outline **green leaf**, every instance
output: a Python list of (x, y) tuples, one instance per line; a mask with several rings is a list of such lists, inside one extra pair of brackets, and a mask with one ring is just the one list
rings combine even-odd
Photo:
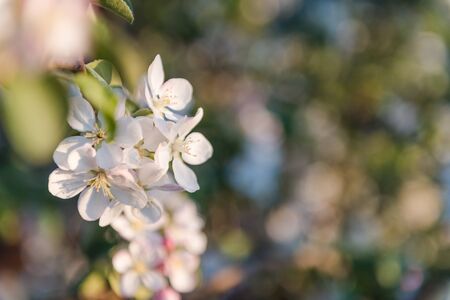
[(94, 0), (97, 4), (115, 13), (123, 18), (131, 24), (134, 20), (134, 17), (133, 8), (130, 0)]
[(98, 80), (105, 83), (107, 85), (111, 84), (113, 69), (113, 65), (109, 62), (105, 60), (96, 60), (86, 65), (86, 67), (87, 71)]
[(153, 114), (153, 113), (150, 109), (146, 108), (141, 108), (137, 110), (133, 113), (133, 117), (144, 116), (148, 116)]
[(8, 138), (17, 153), (30, 163), (39, 165), (47, 163), (51, 160), (52, 154), (58, 143), (63, 139), (66, 129), (66, 120), (67, 108), (66, 95), (64, 89), (56, 79), (49, 76), (33, 77), (23, 76), (16, 79), (4, 92), (2, 96), (1, 106), (3, 115), (2, 120), (4, 124)]
[(115, 132), (115, 113), (118, 100), (115, 94), (110, 87), (105, 85), (98, 80), (94, 77), (87, 74), (80, 73), (75, 76), (74, 80), (80, 89), (83, 95), (97, 110), (103, 114), (106, 124), (106, 129), (108, 133), (108, 140), (112, 140), (114, 136)]

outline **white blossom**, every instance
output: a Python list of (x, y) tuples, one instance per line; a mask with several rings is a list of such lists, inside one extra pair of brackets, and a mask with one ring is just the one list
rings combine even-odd
[[(213, 148), (209, 141), (200, 132), (191, 132), (203, 117), (203, 109), (199, 108), (194, 117), (182, 116), (178, 114), (192, 100), (192, 86), (187, 80), (179, 78), (171, 79), (165, 82), (161, 59), (159, 54), (149, 67), (147, 77), (138, 92), (135, 101), (143, 109), (136, 112), (130, 111), (125, 102), (131, 95), (123, 88), (112, 87), (119, 100), (115, 113), (116, 130), (114, 136), (108, 130), (101, 113), (96, 111), (76, 88), (69, 102), (70, 108), (67, 122), (79, 135), (66, 138), (56, 148), (53, 158), (58, 168), (50, 174), (48, 187), (51, 194), (62, 199), (71, 198), (79, 194), (78, 209), (82, 218), (89, 221), (99, 220), (99, 226), (111, 225), (129, 245), (116, 252), (113, 258), (113, 267), (120, 275), (120, 292), (125, 297), (133, 297), (142, 286), (152, 292), (154, 300), (181, 300), (179, 293), (191, 292), (198, 284), (197, 275), (200, 264), (200, 255), (206, 250), (207, 240), (203, 232), (204, 222), (199, 215), (195, 204), (180, 191), (194, 192), (199, 189), (196, 174), (186, 165), (198, 165), (207, 161), (213, 154)], [(143, 105), (148, 105), (152, 113)]]
[(113, 258), (113, 265), (115, 270), (121, 274), (120, 289), (123, 296), (128, 297), (133, 297), (140, 286), (144, 286), (154, 292), (159, 291), (166, 287), (167, 281), (158, 269), (165, 255), (165, 251), (163, 241), (159, 235), (150, 232), (145, 235), (140, 236), (130, 243), (128, 249), (123, 249), (117, 252)]
[(184, 109), (191, 100), (193, 91), (192, 85), (185, 79), (177, 78), (170, 79), (164, 82), (165, 76), (161, 58), (158, 54), (148, 68), (147, 81), (145, 92), (145, 96), (148, 105), (153, 112), (154, 116), (158, 118), (162, 118), (165, 117), (172, 120), (176, 120), (177, 116), (176, 112)]
[(169, 121), (159, 120), (155, 120), (155, 125), (167, 139), (168, 147), (166, 147), (169, 156), (172, 161), (172, 168), (176, 182), (188, 192), (193, 192), (198, 191), (199, 187), (195, 173), (185, 163), (192, 165), (198, 165), (207, 161), (213, 155), (213, 148), (209, 141), (200, 132), (194, 132), (190, 133), (195, 126), (200, 122), (203, 116), (203, 109), (200, 107), (194, 117), (184, 117), (180, 119), (175, 123)]
[[(67, 152), (59, 151), (56, 162), (59, 168), (52, 172), (49, 177), (49, 191), (55, 196), (64, 199), (71, 198), (81, 193), (78, 202), (78, 210), (83, 219), (90, 221), (96, 220), (100, 218), (100, 226), (107, 226), (114, 218), (120, 214), (123, 209), (123, 205), (127, 205), (142, 209), (147, 208), (150, 204), (153, 209), (159, 209), (157, 205), (150, 203), (143, 189), (136, 182), (136, 175), (125, 167), (115, 163), (121, 159), (117, 157), (122, 152), (112, 145), (103, 142), (98, 151), (93, 148), (90, 143), (84, 143)], [(70, 147), (62, 147), (69, 144), (62, 144), (59, 148), (69, 149)]]
[[(203, 220), (199, 216), (195, 204), (181, 193), (165, 192), (165, 197), (159, 196), (158, 198), (165, 207), (165, 214), (158, 224), (151, 225), (131, 213), (126, 209), (123, 215), (119, 217), (112, 223), (112, 227), (123, 237), (133, 243), (137, 240), (141, 241), (138, 245), (149, 248), (141, 252), (151, 252), (155, 249), (164, 254), (157, 266), (151, 271), (161, 273), (169, 282), (171, 287), (178, 292), (184, 293), (192, 291), (198, 283), (196, 274), (199, 267), (200, 261), (199, 256), (206, 250), (206, 237), (202, 231), (204, 224)], [(163, 293), (159, 296), (162, 297), (167, 294)], [(168, 295), (175, 295), (167, 291)], [(155, 238), (155, 234), (161, 238)], [(141, 242), (146, 239), (148, 242)]]
[(87, 13), (89, 1), (85, 0), (28, 0), (23, 2), (20, 26), (19, 27), (18, 37), (22, 43), (21, 48), (28, 53), (33, 53), (33, 55), (24, 54), (24, 58), (30, 65), (44, 65), (50, 62), (55, 62), (59, 64), (72, 64), (81, 61), (83, 57), (88, 51), (90, 42), (90, 33), (91, 21)]

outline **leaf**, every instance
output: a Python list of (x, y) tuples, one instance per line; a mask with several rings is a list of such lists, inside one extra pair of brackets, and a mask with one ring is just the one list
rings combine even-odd
[(98, 80), (94, 77), (87, 74), (80, 73), (75, 76), (74, 80), (83, 95), (97, 110), (103, 114), (104, 120), (106, 124), (106, 129), (108, 133), (108, 140), (112, 140), (114, 136), (115, 132), (115, 113), (118, 100), (115, 94), (110, 87), (105, 85)]
[(113, 69), (113, 65), (109, 62), (105, 60), (96, 60), (86, 65), (86, 67), (87, 71), (98, 80), (105, 83), (107, 85), (111, 84)]
[(137, 110), (132, 114), (134, 116), (132, 117), (144, 116), (148, 116), (153, 114), (153, 113), (150, 109), (146, 108), (141, 108)]
[(133, 8), (130, 0), (93, 0), (97, 3), (96, 4), (101, 6), (111, 11), (125, 19), (125, 20), (131, 24), (134, 20), (134, 17)]
[(33, 164), (39, 165), (47, 163), (51, 160), (52, 154), (58, 143), (63, 139), (66, 129), (66, 121), (67, 105), (65, 91), (56, 79), (50, 76), (32, 77), (23, 76), (16, 79), (3, 94), (1, 105), (2, 109), (4, 126), (9, 140), (16, 152), (26, 160)]

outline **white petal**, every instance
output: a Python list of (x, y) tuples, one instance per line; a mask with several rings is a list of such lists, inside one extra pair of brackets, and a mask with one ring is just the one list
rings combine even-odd
[(168, 121), (161, 119), (156, 118), (155, 120), (154, 118), (154, 123), (156, 127), (161, 133), (163, 135), (167, 138), (169, 142), (173, 142), (175, 139), (177, 135), (177, 130), (176, 123), (169, 121)]
[(89, 143), (89, 140), (84, 137), (80, 136), (72, 136), (63, 140), (57, 147), (54, 152), (53, 157), (54, 162), (58, 165), (59, 168), (65, 170), (69, 170), (69, 166), (67, 161), (68, 157), (68, 154), (74, 149), (84, 144)]
[(182, 187), (187, 191), (192, 193), (196, 191), (200, 188), (199, 187), (195, 173), (186, 165), (184, 163), (180, 157), (175, 157), (173, 161), (172, 166), (175, 178), (178, 184)]
[(179, 138), (183, 139), (187, 136), (186, 135), (190, 133), (195, 126), (200, 122), (203, 117), (203, 109), (199, 108), (196, 113), (197, 114), (193, 117), (183, 117), (185, 118), (179, 120), (176, 124), (176, 130), (178, 134)]
[(166, 109), (165, 108), (164, 113), (165, 118), (171, 121), (176, 122), (184, 117), (184, 115), (179, 114), (172, 111), (168, 109)]
[(157, 190), (167, 192), (181, 192), (185, 190), (179, 185), (174, 183), (170, 184), (166, 184), (158, 185), (158, 183), (155, 183), (154, 186), (151, 187), (155, 190)]
[(115, 142), (122, 147), (132, 147), (139, 143), (143, 138), (142, 130), (139, 122), (135, 119), (129, 116), (125, 116), (117, 121), (117, 129), (115, 138)]
[(144, 285), (153, 292), (157, 292), (163, 289), (167, 286), (167, 281), (162, 274), (157, 272), (151, 271), (152, 272), (148, 272), (141, 275), (141, 279)]
[(112, 200), (114, 201), (110, 201), (110, 203), (101, 216), (99, 222), (99, 226), (104, 227), (111, 224), (121, 213), (123, 210), (123, 204), (122, 204), (118, 201)]
[(136, 91), (134, 99), (137, 105), (142, 108), (145, 107), (146, 107), (147, 104), (145, 96), (145, 91), (147, 84), (146, 77), (144, 76), (142, 76), (139, 81)]
[(156, 97), (156, 95), (158, 92), (164, 81), (164, 72), (161, 58), (159, 54), (158, 54), (150, 65), (148, 71), (148, 78), (147, 78), (152, 97)]
[(178, 111), (184, 109), (187, 105), (192, 99), (192, 95), (193, 91), (192, 85), (185, 79), (179, 78), (175, 78), (169, 80), (163, 84), (159, 91), (159, 95), (160, 99), (167, 99), (171, 102), (167, 105), (170, 109)]
[(70, 109), (69, 107), (68, 121), (69, 125), (74, 129), (80, 132), (89, 132), (95, 130), (95, 114), (93, 109), (89, 102), (81, 97), (74, 97), (69, 100)]
[(163, 209), (161, 205), (156, 201), (149, 201), (147, 205), (143, 208), (139, 209), (137, 208), (133, 208), (132, 210), (132, 214), (138, 219), (142, 222), (148, 224), (153, 224), (158, 222), (161, 218), (163, 213)]
[(117, 97), (118, 101), (116, 108), (115, 115), (115, 119), (117, 120), (121, 118), (125, 115), (126, 109), (126, 100), (128, 96), (128, 92), (125, 88), (121, 87), (112, 87), (113, 91)]
[(80, 214), (83, 219), (89, 221), (93, 221), (99, 219), (107, 207), (109, 203), (109, 201), (102, 191), (96, 191), (94, 188), (90, 187), (81, 193), (78, 202), (78, 210)]
[(183, 160), (189, 164), (194, 165), (198, 165), (203, 163), (207, 161), (212, 156), (213, 152), (213, 148), (209, 141), (205, 138), (203, 134), (197, 132), (193, 132), (186, 137), (184, 144), (188, 147), (188, 151), (182, 152), (182, 156)]
[(123, 238), (127, 240), (131, 240), (135, 237), (137, 232), (135, 229), (126, 217), (122, 215), (114, 219), (111, 225)]
[(171, 273), (169, 278), (170, 280), (171, 286), (177, 291), (181, 293), (186, 293), (190, 292), (195, 289), (195, 288), (197, 284), (197, 280), (195, 274), (192, 274), (183, 270), (178, 270), (176, 271)]
[(135, 175), (131, 171), (126, 168), (122, 167), (117, 168), (113, 169), (108, 172), (108, 180), (111, 185), (111, 192), (115, 199), (123, 203), (123, 204), (133, 206), (139, 208), (143, 208), (147, 203), (147, 196), (144, 191), (142, 187), (137, 184)]
[[(174, 209), (175, 210), (183, 204), (186, 200), (186, 196), (184, 194), (177, 192), (169, 191), (165, 191), (154, 189), (150, 189), (152, 190), (147, 191), (147, 194), (150, 199), (154, 199), (162, 204), (164, 208), (166, 208), (173, 213)], [(173, 216), (172, 219), (173, 221)]]
[(103, 142), (97, 152), (96, 159), (98, 166), (103, 169), (107, 170), (112, 169), (117, 166), (122, 162), (123, 156), (122, 149), (121, 151), (120, 147), (114, 144)]
[(147, 84), (144, 91), (147, 104), (153, 113), (153, 118), (158, 119), (163, 119), (164, 117), (164, 115), (165, 107), (160, 107), (155, 104), (154, 99), (152, 95), (152, 93), (148, 85)]
[(184, 250), (177, 250), (172, 252), (168, 261), (168, 269), (169, 273), (184, 272), (191, 273), (195, 272), (198, 268), (200, 264), (200, 258), (196, 255)]
[(181, 298), (180, 294), (169, 288), (165, 288), (165, 289), (157, 293), (154, 300), (181, 300)]
[(94, 148), (93, 148), (91, 144), (86, 143), (73, 149), (69, 154), (67, 158), (67, 163), (70, 170), (77, 172), (86, 172), (97, 169), (96, 158), (96, 152)]
[(137, 208), (141, 208), (145, 206), (147, 202), (147, 198), (145, 193), (142, 189), (142, 191), (132, 188), (123, 186), (121, 187), (115, 186), (111, 186), (111, 192), (116, 200), (121, 202), (123, 204), (132, 206)]
[(87, 173), (76, 173), (69, 171), (65, 171), (60, 169), (56, 169), (50, 174), (49, 179), (48, 188), (50, 193), (58, 198), (67, 199), (71, 198), (75, 196), (81, 192), (86, 187), (89, 180), (93, 178), (93, 174)]
[(142, 164), (142, 160), (138, 150), (137, 149), (133, 147), (134, 148), (125, 148), (123, 151), (123, 161), (129, 168), (134, 169), (140, 168)]
[(185, 245), (186, 249), (190, 252), (197, 255), (203, 254), (206, 249), (207, 245), (207, 239), (206, 237), (203, 233), (199, 232), (197, 234), (193, 234), (189, 235), (188, 241)]
[(144, 192), (137, 191), (130, 188), (120, 188), (113, 186), (111, 188), (111, 192), (116, 200), (121, 202), (121, 203), (125, 205), (129, 205), (137, 208), (141, 208), (144, 207), (147, 201), (147, 198)]
[(149, 117), (139, 117), (135, 119), (140, 123), (138, 124), (140, 124), (143, 136), (143, 142), (144, 140), (143, 148), (144, 148), (152, 152), (156, 150), (159, 144), (165, 140), (165, 138), (161, 133), (155, 126), (153, 122), (153, 119)]
[(172, 152), (171, 145), (165, 142), (162, 142), (158, 147), (155, 152), (155, 161), (162, 169), (167, 170), (169, 166), (169, 163), (172, 159)]
[(149, 267), (154, 267), (160, 264), (162, 259), (164, 258), (165, 252), (162, 237), (159, 233), (154, 232), (150, 231), (147, 231), (142, 234), (138, 235), (129, 245), (129, 250), (132, 257), (144, 263)]
[(123, 249), (115, 253), (112, 259), (112, 264), (115, 270), (120, 273), (124, 273), (132, 267), (133, 262), (129, 252), (127, 250)]
[(133, 271), (129, 271), (122, 276), (120, 282), (120, 286), (121, 292), (124, 297), (134, 297), (137, 290), (138, 290), (140, 283), (139, 277), (137, 273)]
[(163, 168), (155, 162), (153, 161), (148, 161), (148, 162), (142, 165), (142, 167), (137, 170), (138, 175), (139, 179), (143, 186), (147, 187), (151, 187), (152, 186), (162, 178), (167, 172), (168, 166), (165, 168)]

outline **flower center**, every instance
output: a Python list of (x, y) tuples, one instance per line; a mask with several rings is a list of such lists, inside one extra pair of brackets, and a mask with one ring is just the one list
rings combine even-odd
[(184, 140), (185, 141), (179, 139), (175, 141), (172, 147), (173, 151), (175, 152), (184, 153), (188, 154), (192, 156), (197, 156), (195, 155), (197, 154), (193, 153), (191, 145), (195, 142), (190, 138), (188, 136), (188, 138)]
[(144, 142), (142, 139), (139, 143), (134, 146), (134, 147), (138, 152), (141, 158), (142, 157), (147, 157), (152, 159), (154, 158), (154, 154), (143, 147)]
[(93, 141), (93, 145), (95, 146), (99, 144), (104, 140), (107, 138), (107, 134), (105, 130), (101, 128), (96, 128), (96, 130), (92, 132), (87, 132), (83, 135), (87, 138), (92, 140)]
[(144, 263), (140, 261), (136, 262), (135, 261), (134, 267), (135, 271), (139, 274), (142, 274), (147, 273), (148, 269), (145, 263)]
[(158, 94), (155, 100), (154, 99), (154, 104), (156, 108), (160, 109), (164, 108), (169, 105), (171, 104), (171, 99), (169, 97), (165, 97), (161, 98)]
[(106, 173), (103, 171), (99, 171), (94, 178), (92, 178), (87, 185), (92, 187), (98, 192), (101, 190), (104, 195), (109, 199), (113, 199), (114, 198), (111, 192), (110, 187), (111, 186), (109, 182), (108, 181)]

